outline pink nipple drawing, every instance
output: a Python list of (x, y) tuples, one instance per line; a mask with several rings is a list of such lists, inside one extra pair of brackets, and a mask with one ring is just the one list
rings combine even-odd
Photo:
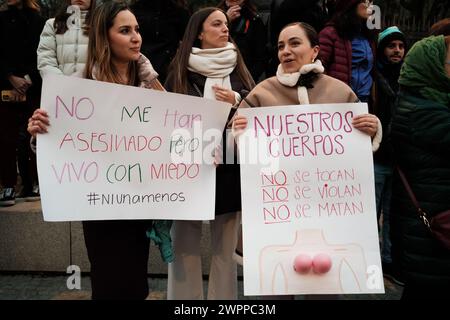
[(310, 256), (305, 254), (300, 254), (296, 256), (294, 262), (294, 269), (297, 273), (304, 274), (308, 273), (312, 267), (312, 260)]
[(314, 273), (319, 274), (324, 274), (328, 272), (331, 268), (332, 266), (332, 262), (330, 256), (326, 254), (322, 253), (321, 254), (317, 254), (313, 259), (312, 261)]

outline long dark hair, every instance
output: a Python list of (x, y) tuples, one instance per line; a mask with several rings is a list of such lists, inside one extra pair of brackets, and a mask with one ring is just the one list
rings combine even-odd
[[(252, 1), (253, 0), (244, 0), (243, 4), (242, 2), (242, 6), (241, 13), (247, 18), (253, 18), (253, 17), (258, 15), (258, 11), (256, 6), (255, 5)], [(226, 12), (228, 8), (227, 3), (226, 5), (226, 0), (222, 0), (218, 3), (217, 7), (221, 9)]]
[(310, 25), (304, 22), (293, 22), (286, 25), (281, 29), (280, 33), (282, 31), (288, 27), (293, 26), (297, 26), (301, 28), (305, 33), (311, 45), (311, 47), (319, 46), (319, 37), (317, 31)]
[(361, 34), (368, 39), (371, 40), (375, 39), (375, 32), (367, 28), (367, 21), (364, 21), (357, 15), (356, 8), (359, 4), (365, 2), (364, 0), (360, 0), (359, 2), (355, 1), (354, 5), (348, 6), (343, 10), (339, 10), (337, 7), (330, 22), (336, 29), (339, 36), (345, 39), (351, 39), (360, 34)]
[[(64, 34), (68, 30), (67, 21), (71, 14), (67, 12), (67, 8), (71, 5), (71, 0), (65, 0), (60, 7), (55, 17), (54, 23), (54, 27), (56, 30), (56, 34)], [(89, 35), (89, 27), (92, 14), (96, 6), (96, 0), (91, 0), (90, 6), (83, 26), (82, 26), (84, 35)]]
[[(169, 74), (168, 78), (172, 79), (173, 83), (171, 85), (174, 92), (178, 93), (187, 94), (188, 92), (188, 61), (193, 47), (202, 47), (198, 37), (202, 30), (204, 21), (215, 11), (219, 11), (223, 13), (228, 21), (228, 18), (223, 10), (213, 7), (208, 7), (199, 10), (192, 15), (187, 26), (181, 43), (173, 60), (169, 67)], [(237, 55), (237, 64), (235, 69), (240, 79), (246, 88), (246, 89), (251, 90), (254, 86), (254, 82), (245, 64), (241, 54), (236, 45)], [(232, 39), (228, 40), (234, 44)]]

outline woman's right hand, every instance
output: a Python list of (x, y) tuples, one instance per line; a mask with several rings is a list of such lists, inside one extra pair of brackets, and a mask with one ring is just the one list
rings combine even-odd
[(24, 78), (15, 76), (14, 75), (10, 75), (8, 78), (8, 79), (17, 92), (22, 95), (26, 94), (27, 89), (31, 86), (32, 82)]
[(40, 134), (47, 133), (47, 129), (50, 124), (49, 122), (49, 118), (47, 112), (44, 110), (39, 108), (34, 111), (33, 115), (29, 118), (27, 130), (32, 136), (36, 136), (36, 134)]
[(232, 122), (232, 129), (233, 133), (235, 136), (239, 136), (247, 127), (248, 123), (248, 121), (247, 117), (240, 115), (235, 115)]

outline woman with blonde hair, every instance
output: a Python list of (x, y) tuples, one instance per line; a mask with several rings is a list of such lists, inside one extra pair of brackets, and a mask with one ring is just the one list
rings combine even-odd
[[(84, 221), (83, 226), (85, 242), (91, 267), (92, 299), (145, 299), (149, 292), (147, 274), (147, 269), (149, 253), (149, 240), (146, 235), (146, 231), (152, 227), (152, 220), (113, 220), (109, 221)], [(140, 53), (142, 40), (136, 19), (125, 1), (113, 1), (103, 3), (95, 9), (92, 19), (89, 37), (87, 61), (83, 76), (88, 79), (158, 90), (164, 90), (157, 78), (157, 74), (148, 59)], [(28, 129), (33, 135), (47, 132), (49, 121), (47, 113), (39, 108), (30, 119)]]

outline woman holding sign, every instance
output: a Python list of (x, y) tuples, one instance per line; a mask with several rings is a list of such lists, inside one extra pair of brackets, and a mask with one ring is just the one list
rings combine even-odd
[[(253, 88), (254, 82), (244, 63), (239, 51), (229, 38), (228, 18), (222, 10), (215, 8), (205, 8), (194, 13), (187, 26), (182, 43), (171, 65), (166, 85), (168, 91), (227, 102), (234, 106), (238, 105), (242, 96)], [(212, 257), (209, 280), (208, 299), (237, 299), (237, 268), (232, 256), (235, 246), (239, 221), (239, 216), (237, 212), (241, 210), (240, 193), (239, 166), (236, 164), (218, 165), (216, 181), (216, 218), (211, 223)], [(203, 221), (175, 221), (172, 234), (174, 243), (175, 261), (169, 265), (168, 282), (168, 299), (203, 299), (203, 293), (200, 242)], [(226, 159), (226, 150), (224, 150), (224, 159)]]
[[(148, 296), (147, 268), (149, 249), (149, 240), (146, 235), (146, 231), (152, 226), (152, 220), (121, 220), (119, 221), (84, 221), (83, 226), (85, 241), (91, 266), (92, 299), (144, 299)], [(126, 85), (142, 87), (157, 90), (164, 90), (157, 78), (158, 74), (154, 70), (149, 60), (140, 53), (142, 40), (136, 19), (125, 2), (117, 1), (108, 1), (97, 7), (93, 15), (90, 27), (87, 61), (84, 73), (84, 78)], [(43, 109), (38, 109), (29, 120), (28, 129), (32, 135), (45, 133), (50, 125), (47, 113)]]
[[(285, 106), (289, 105), (308, 104), (349, 103), (358, 102), (357, 97), (350, 87), (341, 81), (323, 74), (324, 70), (321, 61), (317, 59), (319, 52), (319, 42), (317, 33), (311, 26), (305, 23), (297, 22), (286, 25), (280, 33), (278, 40), (278, 57), (280, 61), (276, 75), (262, 82), (255, 87), (241, 104), (242, 107)], [(373, 138), (373, 152), (378, 149), (381, 138), (381, 124), (375, 115), (366, 114), (353, 117), (353, 126)], [(233, 121), (233, 129), (242, 130), (247, 127), (247, 119), (243, 116), (236, 115)]]
[[(276, 75), (258, 84), (241, 103), (241, 107), (288, 106), (288, 105), (311, 104), (348, 103), (358, 102), (358, 98), (349, 86), (341, 81), (323, 74), (324, 70), (321, 61), (317, 59), (319, 51), (319, 41), (317, 33), (310, 25), (298, 22), (289, 24), (281, 30), (278, 40), (278, 57), (280, 62)], [(376, 116), (368, 114), (353, 117), (352, 123), (353, 127), (372, 137), (372, 148), (374, 152), (378, 149), (381, 138), (381, 124)], [(236, 115), (233, 121), (233, 130), (237, 133), (247, 128), (248, 119), (244, 116)], [(242, 261), (242, 237), (240, 237), (235, 257), (237, 261)]]

